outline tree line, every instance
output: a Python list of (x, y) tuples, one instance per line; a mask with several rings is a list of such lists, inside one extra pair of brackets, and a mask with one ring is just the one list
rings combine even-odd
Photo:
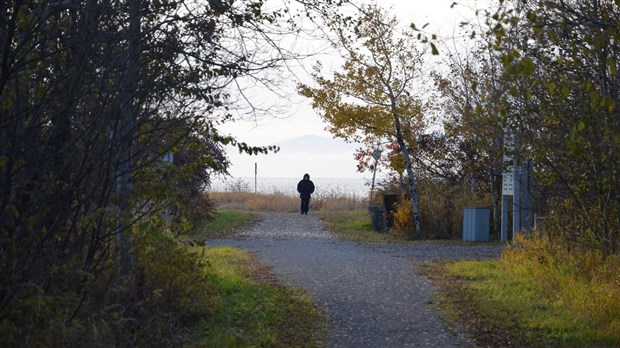
[[(119, 345), (133, 345), (175, 337), (185, 318), (214, 297), (202, 292), (207, 286), (198, 257), (178, 246), (178, 237), (214, 210), (205, 193), (213, 173), (226, 173), (228, 163), (223, 146), (230, 144), (247, 153), (271, 152), (276, 148), (252, 146), (217, 132), (217, 125), (233, 118), (235, 86), (239, 78), (258, 78), (262, 71), (277, 69), (295, 56), (278, 45), (277, 37), (295, 31), (296, 18), (307, 15), (302, 11), (291, 12), (286, 5), (269, 11), (262, 0), (201, 2), (180, 0), (146, 1), (66, 1), (60, 0), (24, 1), (3, 1), (0, 10), (0, 334), (2, 345)], [(191, 309), (187, 304), (192, 292), (204, 295)], [(185, 277), (194, 277), (201, 286), (184, 282)], [(307, 1), (308, 11), (319, 4)]]
[[(299, 93), (309, 98), (334, 135), (368, 144), (357, 153), (361, 171), (383, 165), (397, 184), (399, 174), (407, 181), (401, 215), (405, 232), (411, 237), (459, 237), (461, 214), (453, 214), (465, 205), (480, 202), (493, 208), (493, 230), (499, 231), (502, 193), (502, 175), (515, 165), (531, 170), (520, 179), (532, 187), (529, 206), (525, 208), (538, 229), (553, 236), (571, 249), (594, 248), (608, 255), (618, 253), (620, 232), (620, 209), (618, 141), (620, 134), (618, 107), (619, 12), (618, 2), (609, 0), (523, 1), (503, 0), (481, 9), (473, 9), (476, 19), (462, 22), (456, 36), (442, 37), (415, 23), (401, 23), (386, 9), (376, 4), (356, 6), (355, 16), (326, 18), (326, 27), (330, 28), (335, 46), (340, 48), (344, 64), (332, 72), (317, 63), (310, 83), (300, 83)], [(375, 147), (388, 152), (382, 163), (371, 159)], [(440, 56), (443, 69), (433, 69), (438, 60), (430, 56)], [(469, 5), (456, 1), (451, 7)]]

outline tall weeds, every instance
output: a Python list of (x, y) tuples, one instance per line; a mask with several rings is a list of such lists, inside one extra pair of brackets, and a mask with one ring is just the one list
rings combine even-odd
[(515, 279), (527, 279), (542, 289), (541, 296), (550, 297), (554, 302), (576, 314), (576, 320), (580, 318), (592, 323), (591, 332), (595, 340), (601, 339), (610, 343), (620, 344), (620, 255), (605, 256), (601, 250), (593, 249), (585, 249), (578, 252), (569, 250), (566, 244), (561, 243), (545, 234), (535, 233), (528, 237), (522, 234), (518, 235), (512, 245), (503, 252), (500, 263), (505, 271)]
[[(269, 194), (245, 192), (209, 192), (210, 197), (216, 204), (217, 208), (222, 209), (236, 209), (252, 211), (281, 212), (298, 212), (300, 208), (300, 198), (280, 192), (276, 192)], [(336, 211), (366, 209), (366, 204), (364, 200), (354, 195), (346, 195), (337, 191), (333, 191), (326, 194), (313, 194), (310, 203), (310, 211)]]
[(313, 206), (316, 210), (323, 211), (340, 211), (361, 210), (365, 210), (367, 205), (367, 200), (365, 197), (361, 197), (354, 194), (348, 194), (337, 189), (333, 189), (325, 193), (322, 192), (314, 195), (313, 200), (311, 200), (311, 209)]

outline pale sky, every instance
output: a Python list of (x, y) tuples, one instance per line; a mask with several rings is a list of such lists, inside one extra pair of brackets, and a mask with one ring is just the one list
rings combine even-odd
[[(313, 143), (307, 143), (308, 152), (295, 154), (284, 148), (281, 154), (256, 156), (240, 155), (233, 149), (227, 152), (233, 166), (228, 170), (233, 177), (254, 177), (254, 164), (258, 164), (258, 177), (299, 177), (307, 172), (312, 173), (313, 177), (328, 178), (370, 178), (372, 173), (356, 173), (356, 163), (353, 157), (353, 149), (347, 152), (329, 153), (313, 151)], [(283, 84), (282, 89), (289, 93), (287, 100), (277, 100), (271, 102), (285, 107), (273, 108), (278, 118), (265, 117), (257, 121), (249, 120), (226, 124), (218, 127), (220, 132), (237, 137), (239, 141), (258, 146), (273, 145), (291, 139), (308, 135), (315, 135), (332, 138), (331, 134), (325, 130), (325, 125), (319, 115), (311, 108), (309, 100), (296, 95), (294, 83)], [(385, 7), (392, 7), (392, 13), (396, 13), (404, 26), (414, 22), (418, 28), (429, 22), (425, 30), (451, 36), (458, 22), (471, 11), (463, 7), (459, 10), (449, 8), (454, 0), (379, 0), (376, 2)], [(314, 57), (303, 64), (308, 70), (318, 60)], [(355, 145), (348, 148), (354, 149)]]

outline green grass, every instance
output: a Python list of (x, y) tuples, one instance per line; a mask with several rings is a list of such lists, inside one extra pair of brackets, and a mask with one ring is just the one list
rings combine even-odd
[(186, 345), (192, 347), (319, 347), (325, 345), (325, 335), (323, 315), (312, 303), (310, 297), (301, 290), (286, 288), (278, 284), (267, 269), (259, 267), (248, 252), (230, 247), (213, 247), (206, 249), (206, 257), (212, 267), (210, 273), (215, 289), (220, 295), (218, 308), (211, 317), (199, 324), (191, 341)]
[(392, 243), (413, 244), (417, 243), (447, 245), (462, 245), (466, 246), (485, 245), (497, 245), (497, 242), (483, 242), (477, 243), (467, 242), (460, 240), (408, 240), (400, 239), (388, 233), (381, 233), (372, 229), (370, 212), (363, 210), (350, 210), (348, 211), (319, 211), (316, 214), (323, 222), (328, 229), (340, 238), (361, 243)]
[(379, 243), (394, 242), (396, 238), (386, 233), (380, 233), (372, 229), (370, 212), (363, 210), (352, 210), (350, 211), (320, 211), (316, 214), (324, 223), (329, 230), (340, 238), (363, 243)]
[[(488, 333), (493, 331), (519, 345), (538, 347), (558, 346), (565, 347), (620, 347), (620, 334), (608, 325), (616, 325), (613, 320), (606, 326), (592, 320), (567, 304), (561, 291), (557, 292), (549, 291), (548, 284), (533, 276), (516, 276), (499, 261), (465, 261), (435, 266), (434, 275), (440, 277), (439, 283), (449, 299), (442, 299), (459, 312), (462, 320), (469, 323), (476, 336), (483, 341), (493, 336)], [(588, 301), (589, 293), (582, 293), (583, 301)], [(490, 345), (500, 345), (503, 343), (495, 341)]]
[(226, 238), (233, 236), (240, 230), (249, 226), (257, 222), (257, 215), (251, 212), (234, 210), (223, 210), (216, 213), (213, 219), (207, 219), (196, 226), (189, 236), (191, 239), (200, 241), (209, 239)]

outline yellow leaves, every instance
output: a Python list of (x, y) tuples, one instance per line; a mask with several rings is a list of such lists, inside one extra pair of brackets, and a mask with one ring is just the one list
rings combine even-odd
[(586, 125), (583, 121), (579, 121), (573, 128), (569, 135), (567, 143), (567, 148), (573, 156), (580, 156), (584, 150), (584, 139), (581, 133), (586, 129)]
[(3, 109), (6, 110), (10, 110), (13, 108), (14, 100), (14, 96), (10, 93), (2, 93), (4, 94), (2, 104)]
[(512, 60), (510, 55), (506, 54), (501, 57), (501, 59), (503, 64), (506, 65), (510, 64)]
[(549, 82), (545, 84), (545, 86), (548, 90), (550, 95), (553, 95), (557, 89), (557, 87), (555, 83), (553, 82)]
[[(344, 46), (344, 65), (330, 77), (323, 77), (320, 66), (316, 66), (312, 76), (315, 87), (302, 84), (297, 86), (298, 93), (312, 100), (312, 105), (330, 125), (330, 132), (346, 137), (361, 133), (378, 137), (394, 133), (394, 119), (399, 115), (409, 124), (414, 124), (415, 116), (421, 114), (419, 110), (421, 103), (404, 91), (418, 81), (412, 81), (422, 63), (422, 53), (416, 50), (416, 43), (410, 30), (397, 38), (395, 18), (390, 18), (377, 6), (369, 6), (363, 13), (363, 20), (359, 21), (352, 32), (345, 27), (336, 29), (340, 41), (339, 45)], [(430, 44), (433, 55), (439, 55), (439, 50), (427, 37), (423, 44)], [(411, 24), (411, 30), (417, 30), (416, 26)], [(434, 34), (430, 40), (437, 40)]]
[(534, 72), (535, 68), (535, 66), (531, 58), (529, 57), (525, 57), (522, 61), (523, 72), (528, 75), (530, 75)]
[(581, 132), (581, 131), (585, 130), (586, 126), (584, 122), (582, 121), (580, 121), (577, 126), (577, 130)]
[(610, 99), (609, 98), (607, 108), (609, 113), (612, 113), (616, 111), (616, 102), (614, 100)]
[(607, 64), (610, 70), (610, 72), (612, 75), (613, 76), (618, 76), (618, 68), (616, 62), (614, 58), (610, 57), (607, 62)]

